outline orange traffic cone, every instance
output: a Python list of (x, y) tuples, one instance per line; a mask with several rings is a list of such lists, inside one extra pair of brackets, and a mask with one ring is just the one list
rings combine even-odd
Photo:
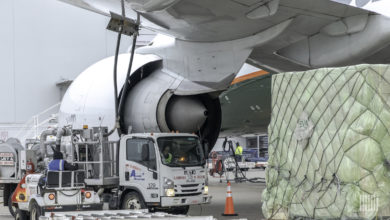
[(233, 197), (232, 199), (231, 185), (229, 181), (228, 180), (227, 193), (225, 206), (225, 210), (222, 216), (237, 216), (238, 214), (234, 212)]

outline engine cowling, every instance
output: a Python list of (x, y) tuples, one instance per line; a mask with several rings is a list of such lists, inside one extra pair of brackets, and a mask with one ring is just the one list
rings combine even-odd
[[(184, 79), (175, 74), (164, 72), (161, 60), (155, 56), (135, 54), (132, 74), (129, 81), (125, 80), (129, 55), (124, 54), (119, 56), (118, 65), (118, 84), (119, 92), (118, 97), (121, 129), (122, 133), (167, 132), (196, 133), (212, 146), (218, 137), (221, 124), (221, 109), (218, 97), (212, 93), (192, 94), (181, 95), (175, 94), (175, 90)], [(74, 128), (80, 128), (85, 124), (92, 126), (107, 126), (111, 129), (114, 125), (115, 117), (112, 76), (113, 57), (98, 62), (80, 74), (72, 84), (66, 93), (62, 102), (59, 115), (60, 126), (72, 124)]]
[(218, 135), (220, 127), (221, 117), (219, 98), (213, 98), (208, 94), (185, 95), (185, 96), (175, 95), (175, 87), (181, 79), (174, 75), (163, 72), (160, 63), (153, 63), (138, 70), (132, 74), (127, 91), (122, 91), (122, 95), (126, 96), (120, 104), (121, 126), (123, 132), (127, 134), (129, 126), (134, 133), (143, 132), (175, 132), (196, 133), (206, 138), (211, 142), (214, 142)]

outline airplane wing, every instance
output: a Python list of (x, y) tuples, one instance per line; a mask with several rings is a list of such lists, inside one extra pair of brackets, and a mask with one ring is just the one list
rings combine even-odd
[[(212, 0), (125, 0), (126, 12), (127, 17), (135, 17), (134, 10), (141, 14), (143, 25), (159, 32), (168, 34), (180, 40), (196, 42), (219, 42), (245, 38), (261, 32), (291, 18), (292, 21), (284, 31), (265, 44), (261, 45), (255, 45), (252, 52), (247, 60), (248, 63), (272, 72), (302, 70), (320, 67), (350, 65), (360, 63), (388, 63), (390, 59), (390, 19), (385, 16), (376, 14), (370, 11), (390, 14), (389, 9), (382, 4), (390, 4), (383, 0)], [(71, 4), (106, 15), (111, 11), (120, 14), (120, 0), (61, 0)], [(378, 32), (377, 27), (381, 27)]]
[[(135, 60), (143, 61), (143, 56), (151, 55), (161, 58), (156, 62), (142, 63), (140, 70), (134, 70), (134, 80), (129, 81), (128, 90), (122, 92), (123, 97), (128, 96), (123, 106), (131, 106), (126, 113), (130, 120), (122, 122), (127, 129), (130, 122), (138, 132), (183, 130), (182, 125), (191, 125), (189, 131), (198, 130), (212, 144), (219, 135), (221, 118), (225, 118), (222, 127), (222, 133), (241, 132), (233, 129), (239, 127), (244, 133), (256, 130), (260, 131), (265, 129), (269, 119), (270, 105), (270, 76), (261, 76), (262, 80), (241, 84), (220, 96), (221, 100), (216, 98), (229, 87), (243, 64), (247, 62), (271, 73), (302, 70), (325, 67), (350, 65), (362, 63), (390, 63), (390, 18), (356, 6), (364, 0), (354, 0), (353, 5), (341, 3), (330, 0), (65, 0), (69, 3), (106, 15), (110, 13), (121, 14), (121, 2), (124, 1), (126, 17), (134, 18), (136, 13), (141, 14), (141, 25), (169, 35), (158, 35), (149, 45), (136, 49)], [(97, 86), (93, 96), (102, 95), (101, 86)], [(95, 73), (87, 76), (97, 77)], [(144, 74), (149, 76), (143, 79)]]

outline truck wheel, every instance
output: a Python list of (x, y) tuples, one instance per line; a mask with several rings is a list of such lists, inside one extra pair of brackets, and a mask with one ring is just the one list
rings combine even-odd
[(176, 207), (172, 209), (171, 213), (174, 214), (179, 214), (186, 215), (188, 212), (190, 207), (188, 206), (179, 206), (181, 207)]
[(126, 194), (122, 202), (122, 206), (121, 204), (122, 209), (128, 209), (132, 210), (145, 209), (146, 207), (146, 206), (143, 200), (137, 192), (130, 192)]
[(41, 208), (37, 203), (36, 201), (32, 201), (30, 207), (30, 220), (39, 220), (39, 217), (44, 214), (43, 213)]
[(16, 206), (15, 208), (12, 204), (12, 200), (13, 190), (12, 193), (10, 193), (8, 200), (8, 208), (10, 213), (14, 218), (16, 214)]
[(29, 218), (28, 213), (29, 212), (25, 211), (19, 209), (16, 209), (15, 218), (15, 220), (28, 220)]

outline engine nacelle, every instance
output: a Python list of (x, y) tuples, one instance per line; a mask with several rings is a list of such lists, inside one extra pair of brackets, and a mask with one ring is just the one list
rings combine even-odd
[[(221, 108), (218, 97), (212, 93), (195, 94), (178, 95), (174, 93), (184, 78), (172, 73), (164, 72), (161, 60), (156, 56), (135, 54), (132, 73), (129, 81), (125, 82), (129, 54), (121, 54), (118, 61), (118, 97), (121, 129), (122, 133), (163, 132), (175, 132), (196, 133), (212, 146), (218, 137), (221, 124)], [(107, 126), (111, 128), (114, 126), (115, 118), (112, 76), (113, 62), (113, 56), (96, 63), (83, 72), (72, 84), (65, 95), (61, 105), (59, 116), (60, 126), (72, 124), (74, 128), (80, 128), (84, 125), (93, 126)]]

